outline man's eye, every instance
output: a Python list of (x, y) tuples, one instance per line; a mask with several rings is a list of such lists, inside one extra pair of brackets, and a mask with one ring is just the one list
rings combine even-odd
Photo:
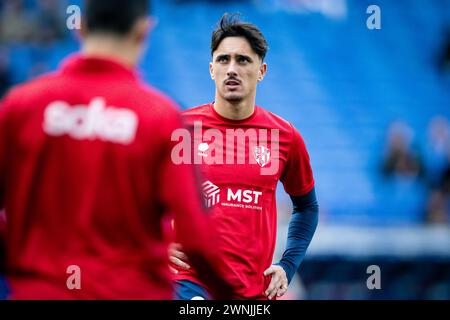
[(240, 57), (239, 59), (238, 57), (238, 62), (240, 63), (244, 63), (248, 62), (248, 59), (244, 57)]
[(228, 61), (228, 58), (226, 57), (220, 57), (219, 59), (218, 57), (218, 62), (224, 62)]

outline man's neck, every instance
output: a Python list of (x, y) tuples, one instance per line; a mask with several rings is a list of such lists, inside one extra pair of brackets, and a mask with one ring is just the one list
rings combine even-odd
[(251, 99), (239, 101), (235, 103), (225, 100), (216, 95), (216, 99), (214, 104), (214, 108), (217, 113), (223, 117), (227, 119), (234, 120), (243, 120), (249, 118), (253, 113), (255, 109), (255, 98)]
[(87, 38), (84, 42), (82, 50), (82, 55), (89, 57), (96, 57), (112, 59), (131, 68), (135, 67), (137, 63), (137, 59), (133, 49), (127, 49), (131, 47), (126, 40), (123, 40), (112, 37), (104, 36), (96, 36), (94, 35)]

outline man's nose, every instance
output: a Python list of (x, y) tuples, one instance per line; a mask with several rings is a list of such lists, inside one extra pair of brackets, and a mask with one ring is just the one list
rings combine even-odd
[(227, 76), (230, 77), (232, 76), (235, 77), (237, 76), (237, 66), (235, 62), (233, 61), (230, 63), (229, 63), (227, 71)]

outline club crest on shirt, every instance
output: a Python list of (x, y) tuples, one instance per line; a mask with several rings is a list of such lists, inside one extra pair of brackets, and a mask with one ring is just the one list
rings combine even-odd
[(269, 163), (270, 161), (270, 151), (267, 147), (263, 146), (254, 146), (253, 149), (253, 154), (257, 163), (262, 167), (263, 167)]

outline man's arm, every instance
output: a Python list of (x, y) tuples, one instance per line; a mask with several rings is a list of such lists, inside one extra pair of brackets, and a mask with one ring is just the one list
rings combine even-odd
[(6, 118), (7, 120), (6, 111), (6, 105), (5, 100), (0, 101), (0, 272), (3, 272), (5, 268), (5, 248), (6, 226), (6, 216), (4, 210), (4, 199), (6, 167), (6, 160), (7, 152), (6, 147), (7, 139)]
[(290, 196), (293, 204), (293, 213), (289, 224), (286, 248), (278, 265), (282, 266), (286, 273), (289, 284), (298, 269), (305, 256), (306, 252), (315, 232), (318, 222), (318, 217), (319, 209), (314, 187), (310, 192), (303, 196)]
[(4, 211), (0, 211), (0, 273), (2, 273), (5, 271), (6, 261), (5, 243), (6, 229), (6, 217)]
[(0, 216), (4, 206), (4, 195), (6, 168), (6, 160), (7, 152), (6, 147), (7, 139), (7, 130), (6, 125), (7, 115), (6, 104), (5, 100), (1, 101), (0, 99)]
[(281, 297), (286, 292), (289, 284), (304, 258), (308, 247), (314, 235), (318, 222), (318, 214), (319, 210), (314, 187), (310, 192), (303, 196), (291, 196), (293, 207), (293, 213), (289, 223), (286, 248), (280, 261), (265, 271), (265, 275), (272, 274), (272, 279), (270, 284), (265, 293), (270, 299), (276, 295)]
[(271, 281), (265, 292), (266, 296), (271, 300), (275, 295), (281, 296), (287, 291), (288, 285), (303, 259), (307, 249), (315, 231), (318, 221), (318, 206), (314, 186), (315, 184), (309, 156), (303, 139), (298, 131), (292, 125), (292, 139), (287, 162), (280, 180), (283, 183), (285, 190), (291, 197), (293, 204), (294, 211), (289, 224), (287, 244), (286, 249), (281, 260), (278, 264), (273, 265), (264, 272), (265, 276), (272, 275)]
[[(164, 204), (168, 211), (174, 214), (175, 226), (177, 236), (177, 240), (182, 246), (183, 250), (189, 258), (189, 263), (195, 268), (201, 281), (211, 289), (211, 293), (215, 299), (231, 299), (233, 296), (233, 289), (225, 280), (220, 271), (221, 266), (214, 240), (214, 232), (210, 220), (203, 207), (202, 201), (193, 164), (183, 164), (175, 165), (171, 158), (171, 152), (175, 143), (166, 143), (167, 149), (163, 151), (162, 165), (159, 171), (160, 176), (159, 181), (161, 197)], [(176, 129), (181, 127), (181, 122), (171, 128)], [(171, 131), (167, 138), (169, 142)]]

